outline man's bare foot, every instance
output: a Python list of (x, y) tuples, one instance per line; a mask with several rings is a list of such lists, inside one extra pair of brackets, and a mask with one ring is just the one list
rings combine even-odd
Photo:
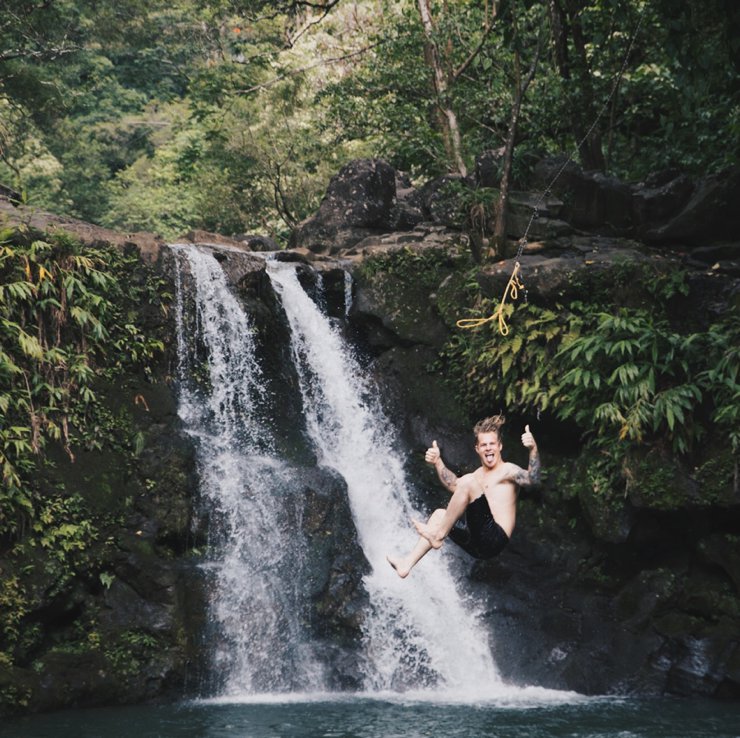
[(411, 568), (406, 565), (402, 559), (394, 558), (387, 556), (386, 557), (387, 560), (392, 567), (401, 578), (406, 578), (410, 572)]
[(437, 549), (441, 548), (444, 539), (439, 537), (437, 533), (437, 529), (431, 528), (428, 524), (412, 519), (413, 524), (420, 536), (426, 539), (433, 548)]

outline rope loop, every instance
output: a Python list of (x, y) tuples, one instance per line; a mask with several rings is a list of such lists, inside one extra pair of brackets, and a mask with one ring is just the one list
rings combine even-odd
[[(512, 274), (505, 289), (502, 299), (495, 311), (490, 316), (483, 318), (471, 318), (458, 320), (456, 323), (457, 327), (463, 329), (471, 329), (479, 327), (489, 322), (496, 320), (498, 321), (498, 331), (503, 336), (508, 335), (509, 329), (504, 312), (505, 303), (509, 295), (513, 301), (518, 298), (519, 290), (524, 289), (524, 285), (518, 275), (520, 270), (520, 263), (516, 260)], [(522, 245), (520, 252), (524, 249)]]

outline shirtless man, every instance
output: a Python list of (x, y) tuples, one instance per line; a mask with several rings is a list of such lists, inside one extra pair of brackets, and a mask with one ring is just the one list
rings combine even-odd
[(401, 578), (405, 578), (416, 564), (432, 549), (439, 549), (447, 536), (472, 556), (482, 559), (492, 558), (500, 553), (507, 544), (515, 526), (518, 487), (536, 484), (540, 481), (540, 460), (535, 440), (527, 425), (521, 438), (523, 445), (529, 449), (529, 464), (526, 470), (501, 458), (502, 444), (499, 430), (506, 420), (500, 415), (481, 420), (473, 430), (476, 441), (475, 448), (482, 465), (473, 472), (459, 478), (444, 465), (436, 441), (426, 453), (425, 460), (434, 466), (441, 482), (453, 495), (446, 509), (436, 509), (427, 522), (412, 521), (420, 537), (412, 551), (405, 557), (386, 557)]

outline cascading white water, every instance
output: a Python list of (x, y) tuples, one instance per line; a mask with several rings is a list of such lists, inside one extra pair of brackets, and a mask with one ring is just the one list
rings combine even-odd
[[(325, 665), (306, 623), (309, 604), (300, 585), (308, 570), (304, 568), (306, 542), (297, 535), (294, 484), (289, 466), (274, 452), (270, 402), (256, 353), (251, 320), (229, 289), (223, 270), (209, 249), (173, 245), (179, 268), (177, 274), (177, 329), (179, 352), (179, 411), (188, 432), (196, 442), (201, 494), (209, 521), (209, 560), (204, 566), (211, 586), (209, 619), (213, 626), (214, 672), (221, 677), (216, 691), (222, 696), (322, 690), (327, 682)], [(435, 690), (489, 698), (503, 688), (489, 651), (488, 634), (470, 603), (458, 592), (443, 556), (434, 551), (404, 580), (400, 580), (385, 559), (386, 554), (409, 549), (417, 539), (408, 521), (413, 514), (400, 449), (395, 446), (392, 427), (381, 411), (377, 395), (333, 323), (300, 286), (293, 266), (269, 261), (268, 269), (288, 320), (308, 433), (320, 463), (338, 471), (347, 483), (349, 502), (361, 546), (373, 570), (363, 579), (370, 604), (365, 620), (363, 650), (364, 687), (368, 690)]]
[(209, 618), (214, 627), (214, 673), (220, 676), (219, 690), (224, 694), (300, 691), (308, 684), (320, 690), (324, 682), (323, 670), (303, 625), (305, 605), (297, 585), (301, 577), (303, 547), (286, 521), (284, 492), (292, 482), (282, 462), (276, 458), (267, 418), (259, 410), (265, 403), (262, 376), (255, 352), (251, 321), (229, 289), (221, 266), (209, 251), (190, 246), (172, 246), (179, 265), (177, 272), (177, 324), (179, 363), (179, 411), (187, 431), (196, 442), (201, 494), (209, 520), (211, 560), (205, 565), (212, 586)]
[(344, 273), (344, 313), (345, 317), (348, 317), (352, 306), (352, 301), (353, 297), (352, 292), (353, 282), (351, 274), (346, 270)]
[(366, 669), (365, 682), (369, 690), (433, 688), (490, 696), (501, 683), (488, 646), (488, 633), (480, 624), (473, 606), (461, 597), (442, 556), (434, 552), (427, 556), (407, 579), (401, 581), (386, 561), (386, 554), (408, 549), (417, 541), (409, 522), (412, 513), (400, 452), (395, 443), (392, 427), (380, 409), (377, 397), (338, 331), (302, 289), (292, 266), (271, 261), (267, 268), (281, 298), (292, 332), (292, 348), (301, 383), (307, 427), (322, 464), (335, 468), (346, 479), (351, 507), (361, 546), (373, 569), (364, 581), (372, 607), (365, 626)]

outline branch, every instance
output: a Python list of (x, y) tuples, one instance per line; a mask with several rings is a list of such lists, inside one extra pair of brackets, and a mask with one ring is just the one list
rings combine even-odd
[(287, 198), (282, 186), (282, 171), (280, 163), (276, 163), (275, 168), (276, 175), (273, 184), (274, 201), (276, 209), (288, 226), (292, 228), (296, 225), (297, 221), (288, 207)]
[(299, 7), (309, 8), (321, 10), (330, 10), (342, 0), (328, 0), (328, 2), (312, 2), (301, 0), (294, 0), (286, 4), (282, 3), (272, 3), (273, 7), (270, 12), (257, 16), (251, 17), (250, 21), (254, 23), (258, 23), (264, 20), (273, 20), (279, 17), (290, 13), (290, 11), (295, 11)]
[(332, 0), (324, 5), (315, 5), (312, 3), (304, 3), (309, 7), (322, 9), (322, 14), (316, 19), (311, 20), (306, 23), (303, 28), (298, 31), (295, 36), (288, 36), (288, 42), (289, 48), (292, 48), (298, 39), (314, 26), (322, 22), (336, 5), (341, 1), (339, 0)]
[(73, 46), (69, 47), (61, 47), (43, 50), (30, 50), (16, 49), (0, 53), (0, 63), (20, 58), (31, 59), (54, 59), (64, 55), (74, 53), (81, 50), (81, 46)]
[[(537, 46), (534, 58), (526, 79), (520, 90), (520, 96), (523, 98), (535, 75), (541, 53), (543, 32), (542, 31), (538, 35)], [(541, 28), (544, 28), (544, 23)]]
[(493, 0), (491, 17), (487, 21), (481, 38), (477, 47), (471, 52), (467, 58), (452, 74), (452, 81), (455, 82), (467, 69), (481, 51), (486, 41), (492, 32), (498, 9), (498, 0)]

